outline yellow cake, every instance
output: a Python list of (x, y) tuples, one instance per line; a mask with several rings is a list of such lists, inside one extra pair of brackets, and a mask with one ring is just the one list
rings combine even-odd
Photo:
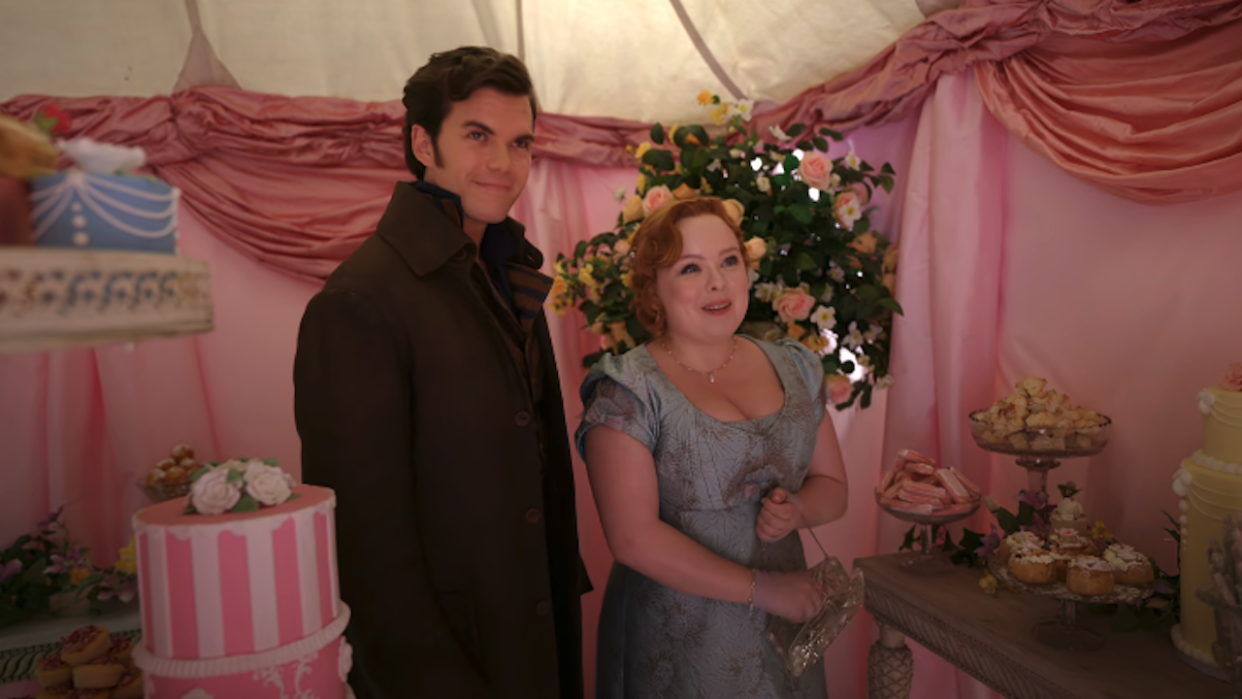
[(1195, 596), (1195, 590), (1210, 580), (1207, 549), (1211, 537), (1221, 537), (1224, 515), (1242, 513), (1242, 394), (1237, 379), (1239, 365), (1232, 365), (1224, 385), (1205, 388), (1199, 394), (1199, 408), (1203, 416), (1203, 448), (1184, 461), (1173, 477), (1173, 491), (1180, 496), (1181, 524), (1181, 621), (1173, 630), (1173, 638), (1179, 652), (1209, 666), (1216, 667), (1211, 648), (1216, 638), (1213, 611)]

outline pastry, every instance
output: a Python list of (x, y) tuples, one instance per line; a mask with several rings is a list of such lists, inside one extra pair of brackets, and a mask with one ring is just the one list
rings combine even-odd
[(70, 699), (74, 691), (71, 681), (66, 683), (52, 687), (46, 687), (42, 689), (35, 695), (35, 699)]
[(133, 640), (128, 638), (118, 637), (113, 639), (112, 644), (106, 655), (114, 657), (118, 659), (128, 666), (132, 664), (132, 652), (134, 644)]
[(1154, 568), (1148, 559), (1128, 545), (1122, 544), (1113, 544), (1106, 549), (1103, 556), (1104, 560), (1108, 562), (1112, 568), (1115, 582), (1122, 585), (1141, 586), (1151, 584), (1154, 579)]
[(71, 681), (72, 677), (72, 669), (61, 657), (60, 652), (56, 652), (38, 661), (35, 671), (35, 677), (43, 688), (58, 686)]
[(65, 663), (74, 667), (85, 664), (103, 655), (111, 646), (111, 639), (106, 628), (89, 625), (76, 630), (69, 636), (62, 639), (62, 646), (61, 656)]
[(1111, 594), (1114, 590), (1114, 580), (1112, 567), (1107, 561), (1095, 556), (1079, 556), (1070, 563), (1066, 576), (1066, 587), (1072, 592), (1086, 596), (1098, 596)]
[(1045, 543), (1038, 535), (1030, 532), (1017, 532), (1003, 539), (999, 548), (999, 555), (1003, 561), (1007, 561), (1013, 553), (1020, 551), (1035, 549), (1034, 550), (1044, 549)]
[(1074, 529), (1064, 528), (1054, 531), (1050, 538), (1053, 552), (1073, 556), (1085, 555), (1090, 556), (1098, 556), (1098, 549), (1092, 541)]
[(74, 667), (72, 671), (74, 687), (78, 689), (104, 689), (114, 687), (125, 672), (126, 668), (124, 662), (117, 658), (107, 655), (103, 655), (87, 663)]
[(144, 695), (142, 671), (137, 668), (128, 668), (112, 692), (111, 699), (142, 699)]
[(1048, 551), (1037, 549), (1030, 549), (1021, 551), (1015, 551), (1010, 557), (1007, 564), (1010, 571), (1019, 581), (1030, 584), (1044, 584), (1054, 582), (1056, 578), (1056, 572), (1053, 559)]

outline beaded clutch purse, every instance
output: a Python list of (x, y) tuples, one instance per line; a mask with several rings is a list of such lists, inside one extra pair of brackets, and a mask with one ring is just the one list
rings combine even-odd
[(826, 558), (810, 569), (811, 576), (827, 591), (823, 606), (811, 619), (800, 624), (772, 615), (767, 628), (767, 635), (791, 676), (798, 677), (816, 663), (836, 637), (844, 630), (863, 604), (864, 592), (864, 579), (860, 569), (847, 574), (838, 558), (826, 554), (812, 531), (812, 537)]

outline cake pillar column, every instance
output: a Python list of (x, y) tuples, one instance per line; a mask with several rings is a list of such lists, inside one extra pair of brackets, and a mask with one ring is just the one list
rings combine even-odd
[(868, 658), (868, 699), (908, 699), (912, 687), (913, 671), (912, 650), (905, 644), (905, 637), (902, 633), (883, 623), (878, 623), (881, 638), (871, 647)]

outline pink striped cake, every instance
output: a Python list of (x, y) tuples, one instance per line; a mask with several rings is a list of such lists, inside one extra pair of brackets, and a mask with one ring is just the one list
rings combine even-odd
[(246, 697), (255, 699), (312, 696), (318, 699), (345, 699), (351, 651), (341, 635), (348, 621), (349, 609), (340, 601), (336, 567), (334, 524), (335, 495), (329, 489), (302, 484), (293, 490), (299, 497), (251, 512), (216, 515), (183, 514), (188, 500), (183, 497), (143, 509), (132, 518), (136, 543), (144, 642), (134, 651), (135, 661), (146, 673), (147, 696), (162, 699)]

